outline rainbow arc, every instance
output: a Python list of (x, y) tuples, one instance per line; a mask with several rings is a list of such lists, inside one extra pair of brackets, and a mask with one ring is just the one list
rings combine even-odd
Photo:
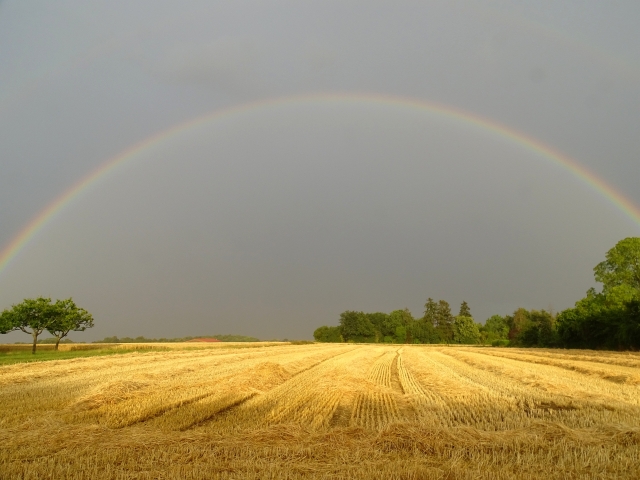
[(640, 227), (640, 208), (606, 182), (577, 161), (534, 138), (497, 122), (457, 108), (413, 98), (376, 94), (351, 93), (339, 94), (325, 94), (299, 95), (258, 101), (215, 111), (169, 128), (145, 139), (104, 162), (96, 169), (73, 185), (50, 203), (31, 220), (0, 252), (0, 275), (25, 246), (71, 202), (86, 191), (103, 177), (121, 165), (134, 159), (153, 146), (177, 136), (195, 127), (227, 117), (277, 106), (319, 102), (320, 103), (374, 104), (389, 105), (428, 112), (472, 126), (506, 139), (557, 164), (593, 188)]

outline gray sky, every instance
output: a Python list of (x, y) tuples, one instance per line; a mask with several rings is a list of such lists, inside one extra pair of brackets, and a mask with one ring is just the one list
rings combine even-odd
[[(306, 100), (253, 109), (200, 124), (153, 146), (93, 184), (43, 228), (0, 275), (0, 308), (36, 295), (74, 299), (94, 314), (96, 328), (71, 338), (91, 340), (110, 335), (178, 336), (234, 332), (266, 338), (310, 338), (317, 325), (335, 324), (343, 310), (387, 311), (407, 307), (418, 317), (427, 297), (447, 299), (456, 309), (464, 298), (478, 321), (519, 307), (564, 309), (574, 304), (593, 283), (592, 268), (620, 238), (640, 235), (640, 227), (594, 187), (540, 155), (490, 131), (424, 111), (382, 103)], [(446, 105), (504, 124), (574, 159), (640, 206), (640, 3), (634, 1), (596, 2), (514, 1), (354, 2), (81, 1), (5, 1), (0, 4), (0, 241), (3, 249), (46, 205), (105, 162), (151, 135), (217, 109), (285, 96), (326, 93), (360, 93), (402, 96)], [(23, 333), (4, 336), (5, 341), (29, 340)]]

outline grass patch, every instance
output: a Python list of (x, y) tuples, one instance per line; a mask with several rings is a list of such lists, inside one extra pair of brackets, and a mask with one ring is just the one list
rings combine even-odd
[(135, 347), (129, 348), (124, 348), (102, 347), (104, 348), (85, 349), (81, 349), (66, 351), (57, 351), (49, 350), (37, 351), (34, 355), (29, 351), (10, 351), (0, 352), (0, 366), (20, 363), (39, 362), (89, 357), (132, 353), (135, 352), (164, 351), (169, 350), (168, 348), (157, 347), (153, 348)]

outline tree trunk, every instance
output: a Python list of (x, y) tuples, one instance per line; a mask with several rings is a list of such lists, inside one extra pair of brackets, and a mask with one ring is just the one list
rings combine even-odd
[(37, 338), (38, 334), (34, 331), (32, 334), (33, 338), (32, 350), (32, 354), (35, 354), (36, 352)]
[(61, 337), (56, 337), (55, 349), (53, 350), (58, 351), (58, 347), (61, 340)]

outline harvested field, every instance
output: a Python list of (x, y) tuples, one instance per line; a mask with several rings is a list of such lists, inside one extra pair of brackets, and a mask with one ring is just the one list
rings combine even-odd
[(174, 344), (170, 350), (3, 366), (0, 370), (0, 478), (292, 478), (640, 478), (640, 355), (611, 352), (532, 350), (465, 347), (331, 344), (298, 345), (274, 344), (241, 349), (219, 343), (203, 349), (181, 348)]

